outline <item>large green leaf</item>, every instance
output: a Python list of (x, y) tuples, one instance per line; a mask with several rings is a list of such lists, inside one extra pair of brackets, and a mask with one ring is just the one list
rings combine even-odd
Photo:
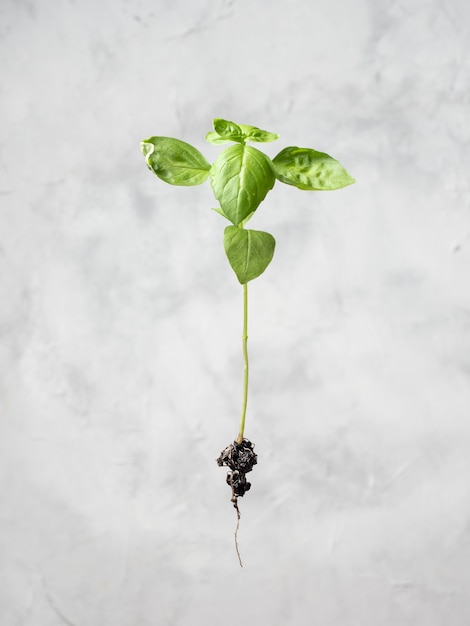
[(200, 185), (209, 177), (210, 165), (199, 151), (189, 144), (177, 139), (166, 137), (152, 137), (141, 142), (141, 149), (151, 170), (161, 179), (170, 184), (184, 186)]
[(327, 154), (308, 148), (288, 147), (283, 150), (273, 159), (275, 177), (282, 182), (296, 187), (303, 190), (333, 190), (345, 187), (355, 182), (354, 178), (349, 174), (339, 162)]
[(236, 226), (240, 225), (250, 214), (254, 212), (265, 197), (267, 193), (274, 185), (275, 179), (271, 162), (266, 155), (250, 146), (237, 144), (223, 150), (210, 169), (211, 185), (215, 196), (225, 216)]
[(272, 260), (275, 248), (275, 238), (267, 232), (239, 228), (235, 226), (227, 226), (224, 232), (224, 248), (230, 264), (241, 284), (245, 284), (262, 274)]

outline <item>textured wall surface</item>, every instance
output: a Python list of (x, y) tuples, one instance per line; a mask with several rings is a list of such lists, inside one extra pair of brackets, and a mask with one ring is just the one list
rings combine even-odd
[[(0, 202), (0, 625), (10, 626), (184, 626), (256, 624), (260, 626), (467, 626), (470, 622), (470, 99), (470, 4), (465, 0), (355, 0), (270, 0), (1, 0)], [(212, 162), (221, 149), (203, 141), (216, 116), (279, 132), (281, 141), (265, 146), (271, 157), (286, 145), (304, 145), (331, 153), (358, 179), (356, 185), (330, 193), (305, 192), (277, 184), (251, 223), (276, 235), (277, 251), (271, 267), (250, 286), (250, 332), (251, 384), (247, 430), (259, 455), (251, 492), (241, 501), (240, 546), (245, 567), (239, 567), (234, 548), (235, 513), (216, 456), (237, 434), (241, 397), (242, 291), (225, 258), (221, 241), (224, 221), (209, 208), (215, 206), (209, 184), (188, 188), (166, 186), (147, 170), (138, 142), (149, 135), (172, 135), (194, 144)]]

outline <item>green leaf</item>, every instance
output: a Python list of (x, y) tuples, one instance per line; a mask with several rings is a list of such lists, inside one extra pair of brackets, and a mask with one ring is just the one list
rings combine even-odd
[(209, 143), (216, 144), (224, 144), (232, 141), (243, 144), (247, 141), (258, 142), (271, 142), (276, 140), (280, 137), (276, 134), (262, 130), (254, 126), (239, 124), (219, 118), (217, 118), (213, 121), (215, 132), (207, 132), (206, 139)]
[(206, 134), (205, 139), (210, 143), (215, 145), (226, 144), (231, 142), (231, 140), (222, 138), (216, 132), (212, 131)]
[(216, 118), (213, 122), (215, 132), (221, 139), (226, 140), (233, 141), (241, 143), (244, 143), (244, 136), (240, 126), (230, 121)]
[(210, 165), (199, 151), (189, 144), (177, 139), (165, 137), (152, 137), (141, 142), (141, 149), (151, 170), (161, 179), (170, 184), (184, 186), (200, 185), (209, 177)]
[(273, 159), (275, 177), (282, 182), (296, 187), (303, 190), (333, 190), (345, 187), (355, 182), (354, 178), (349, 174), (339, 162), (327, 154), (308, 148), (288, 147), (283, 150)]
[(224, 214), (223, 210), (219, 207), (215, 207), (211, 209), (223, 217), (228, 220), (227, 216)]
[(239, 228), (235, 226), (227, 226), (224, 232), (224, 248), (230, 264), (241, 284), (245, 284), (262, 274), (268, 266), (272, 260), (275, 248), (275, 240), (273, 236), (266, 232)]
[(247, 217), (246, 216), (243, 220), (239, 225), (240, 228), (243, 228), (246, 223), (251, 219), (255, 212), (256, 211), (252, 211)]
[(274, 184), (275, 178), (271, 162), (266, 155), (252, 147), (238, 144), (225, 149), (219, 156), (210, 169), (211, 184), (214, 194), (227, 218), (236, 226), (240, 225), (248, 216), (256, 210)]
[(279, 139), (279, 135), (277, 134), (262, 130), (256, 127), (247, 125), (240, 124), (239, 126), (245, 136), (247, 141), (258, 142), (271, 142)]

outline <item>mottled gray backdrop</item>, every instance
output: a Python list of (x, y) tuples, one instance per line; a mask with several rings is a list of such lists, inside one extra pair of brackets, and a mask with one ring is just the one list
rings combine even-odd
[[(470, 3), (466, 0), (291, 0), (1, 0), (0, 275), (0, 626), (287, 626), (467, 626), (470, 622)], [(241, 501), (240, 546), (245, 567), (239, 567), (234, 548), (235, 513), (216, 457), (237, 433), (241, 396), (241, 289), (223, 254), (223, 219), (210, 209), (215, 205), (209, 184), (192, 188), (166, 186), (147, 170), (138, 142), (151, 135), (175, 136), (193, 144), (212, 162), (221, 149), (203, 141), (216, 116), (279, 132), (281, 141), (265, 146), (271, 156), (290, 144), (330, 152), (357, 178), (357, 184), (332, 193), (303, 192), (277, 183), (251, 223), (277, 237), (277, 252), (267, 272), (251, 284), (250, 356), (252, 372), (247, 431), (259, 455), (251, 492)]]

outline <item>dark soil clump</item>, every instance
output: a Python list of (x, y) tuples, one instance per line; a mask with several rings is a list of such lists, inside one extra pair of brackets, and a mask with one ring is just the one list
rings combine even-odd
[(246, 480), (246, 474), (252, 470), (254, 465), (257, 464), (257, 455), (254, 451), (254, 444), (249, 440), (244, 438), (241, 443), (235, 441), (223, 450), (217, 460), (219, 466), (226, 466), (230, 469), (227, 474), (226, 482), (232, 488), (232, 496), (231, 500), (234, 505), (238, 510), (237, 503), (238, 497), (242, 497), (251, 488), (251, 483)]

